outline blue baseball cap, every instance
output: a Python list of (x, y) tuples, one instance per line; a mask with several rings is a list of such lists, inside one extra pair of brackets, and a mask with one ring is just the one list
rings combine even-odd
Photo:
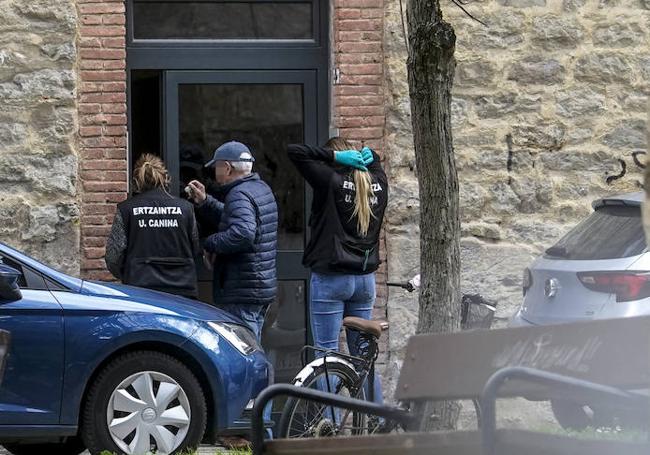
[(207, 163), (206, 162), (205, 167), (211, 167), (218, 161), (229, 161), (233, 162), (238, 161), (254, 162), (255, 160), (247, 146), (242, 143), (235, 141), (231, 141), (223, 144), (217, 148), (214, 152), (213, 158)]

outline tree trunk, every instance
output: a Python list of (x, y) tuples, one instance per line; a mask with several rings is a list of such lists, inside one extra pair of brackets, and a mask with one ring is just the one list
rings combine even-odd
[[(451, 119), (451, 90), (453, 82), (455, 63), (454, 56), (455, 34), (451, 25), (443, 21), (439, 0), (410, 0), (407, 12), (409, 35), (409, 49), (408, 68), (412, 121), (419, 188), (420, 210), (421, 282), (417, 333), (453, 332), (460, 328), (460, 229), (458, 181), (452, 142)], [(423, 419), (424, 429), (445, 429), (455, 427), (459, 407), (453, 402), (446, 403), (428, 404), (420, 409), (427, 418)], [(444, 365), (435, 365), (431, 368), (444, 368)]]

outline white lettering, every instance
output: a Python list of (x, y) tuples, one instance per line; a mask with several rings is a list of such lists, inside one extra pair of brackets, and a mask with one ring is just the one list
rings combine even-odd
[(178, 227), (178, 220), (176, 219), (150, 219), (148, 222), (148, 226), (151, 228), (167, 228)]
[[(355, 184), (351, 181), (343, 181), (343, 189), (350, 190), (356, 190)], [(378, 183), (372, 183), (371, 187), (373, 192), (378, 192), (383, 191), (383, 190), (382, 186)]]
[(133, 207), (133, 216), (146, 215), (183, 215), (181, 207), (156, 207)]
[(537, 338), (519, 341), (512, 346), (505, 349), (493, 360), (492, 365), (496, 368), (502, 368), (508, 366), (524, 366), (543, 369), (560, 368), (575, 372), (588, 372), (590, 368), (589, 363), (603, 343), (596, 337), (588, 338), (583, 345), (574, 346), (559, 344), (553, 344), (551, 334), (547, 333)]

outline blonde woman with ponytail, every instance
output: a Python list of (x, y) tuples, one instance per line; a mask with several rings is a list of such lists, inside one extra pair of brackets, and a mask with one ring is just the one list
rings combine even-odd
[[(379, 265), (379, 235), (388, 198), (387, 178), (377, 154), (367, 147), (357, 150), (345, 139), (336, 137), (331, 139), (322, 147), (303, 145), (289, 145), (288, 150), (289, 158), (313, 190), (310, 225), (312, 235), (304, 253), (303, 264), (311, 269), (309, 313), (313, 338), (316, 346), (326, 350), (339, 350), (338, 342), (343, 318), (349, 316), (371, 319), (375, 298), (375, 272)], [(347, 331), (348, 349), (353, 356), (357, 354), (357, 332)], [(375, 378), (375, 401), (382, 402), (380, 380)]]
[(162, 160), (155, 155), (145, 154), (137, 160), (133, 173), (133, 196), (118, 205), (110, 234), (107, 240), (105, 261), (110, 272), (124, 283), (192, 298), (196, 298), (198, 293), (196, 272), (194, 258), (200, 253), (198, 232), (192, 203), (169, 194), (170, 177)]

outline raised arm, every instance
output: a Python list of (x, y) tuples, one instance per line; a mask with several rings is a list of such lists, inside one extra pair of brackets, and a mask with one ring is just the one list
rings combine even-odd
[(290, 144), (287, 151), (289, 158), (296, 167), (299, 172), (312, 187), (315, 190), (326, 188), (329, 184), (333, 171), (332, 166), (334, 162), (334, 156), (333, 151), (325, 148), (306, 145)]

